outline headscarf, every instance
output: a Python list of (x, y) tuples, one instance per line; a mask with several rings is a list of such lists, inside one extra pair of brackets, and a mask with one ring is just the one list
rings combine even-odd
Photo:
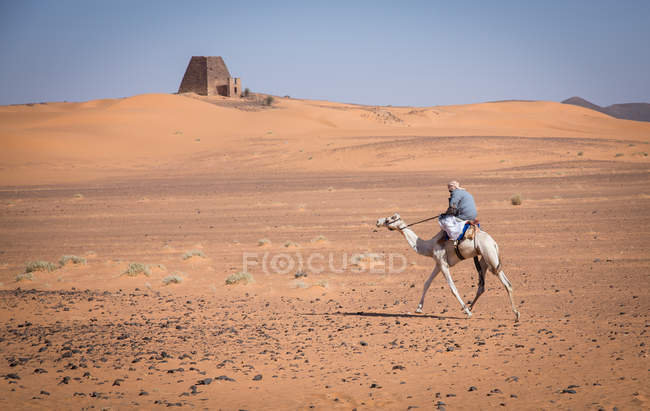
[(460, 183), (456, 180), (451, 180), (453, 181), (449, 181), (447, 185), (449, 186), (447, 187), (452, 187), (455, 189), (463, 189), (464, 191), (464, 188), (460, 186)]

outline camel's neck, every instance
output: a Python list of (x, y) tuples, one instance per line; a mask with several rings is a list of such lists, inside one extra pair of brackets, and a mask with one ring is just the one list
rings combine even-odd
[(401, 232), (404, 236), (411, 247), (417, 252), (418, 250), (417, 246), (419, 238), (415, 232), (411, 229), (405, 226), (400, 230)]

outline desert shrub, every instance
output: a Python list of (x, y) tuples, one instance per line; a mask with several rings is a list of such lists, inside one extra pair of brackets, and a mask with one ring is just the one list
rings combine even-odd
[(76, 265), (77, 264), (86, 265), (87, 261), (85, 258), (72, 255), (65, 255), (60, 258), (59, 263), (60, 266), (64, 266), (69, 262), (71, 262)]
[(510, 199), (511, 204), (514, 205), (521, 205), (522, 203), (522, 199), (520, 194), (514, 194)]
[(262, 247), (263, 246), (270, 245), (271, 243), (271, 241), (267, 239), (261, 239), (259, 240), (258, 241), (258, 246)]
[(145, 276), (149, 276), (151, 275), (151, 271), (149, 266), (141, 263), (130, 263), (126, 271), (123, 272), (123, 275), (133, 276), (134, 277), (141, 273), (145, 275)]
[(246, 272), (239, 272), (235, 274), (232, 274), (226, 278), (225, 282), (227, 285), (231, 285), (241, 283), (249, 283), (253, 281), (253, 279), (252, 275)]
[(30, 280), (34, 280), (34, 277), (32, 273), (30, 272), (26, 273), (21, 273), (16, 276), (16, 281)]
[(77, 193), (73, 195), (73, 198), (78, 199), (83, 199), (84, 197), (84, 195), (80, 193)]
[(621, 153), (617, 153), (616, 152), (615, 157), (621, 157), (625, 154)]
[(267, 96), (264, 100), (264, 105), (269, 106), (271, 106), (272, 105), (274, 101), (274, 97), (272, 96)]
[(294, 274), (295, 279), (296, 278), (307, 277), (307, 273), (304, 271), (299, 271)]
[(290, 248), (297, 247), (300, 245), (290, 240), (288, 240), (284, 243), (284, 247)]
[(49, 272), (57, 270), (60, 267), (50, 262), (44, 261), (35, 261), (27, 262), (26, 265), (25, 272), (28, 273), (38, 271), (47, 271)]
[(169, 275), (162, 280), (165, 285), (174, 284), (180, 284), (183, 280), (183, 278), (178, 275)]
[(250, 90), (249, 88), (245, 88), (243, 93), (243, 97), (249, 97), (250, 95)]
[(327, 239), (326, 237), (322, 235), (318, 235), (318, 236), (312, 239), (311, 242), (314, 243), (323, 242), (327, 241)]
[(583, 151), (579, 151), (577, 154), (577, 156), (583, 156)]
[(376, 253), (363, 253), (359, 254), (356, 254), (352, 256), (350, 260), (352, 265), (357, 266), (368, 264), (375, 261), (379, 261), (384, 257), (380, 254)]
[(189, 259), (194, 256), (205, 258), (205, 254), (200, 250), (190, 250), (183, 254), (183, 260), (185, 260)]

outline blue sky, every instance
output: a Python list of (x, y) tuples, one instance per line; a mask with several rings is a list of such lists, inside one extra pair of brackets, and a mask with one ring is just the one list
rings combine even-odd
[(244, 88), (277, 95), (367, 104), (428, 106), (512, 99), (560, 100), (577, 95), (601, 105), (650, 101), (650, 1), (418, 1), (273, 2), (265, 1), (0, 1), (0, 104), (52, 101), (77, 101), (177, 91), (190, 55), (222, 55), (232, 74), (242, 78)]

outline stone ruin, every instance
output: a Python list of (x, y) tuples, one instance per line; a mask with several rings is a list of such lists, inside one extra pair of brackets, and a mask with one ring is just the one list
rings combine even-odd
[(222, 56), (193, 56), (190, 60), (179, 88), (178, 93), (192, 92), (206, 96), (213, 96), (217, 95), (229, 97), (234, 97), (242, 95), (241, 78), (232, 78)]

